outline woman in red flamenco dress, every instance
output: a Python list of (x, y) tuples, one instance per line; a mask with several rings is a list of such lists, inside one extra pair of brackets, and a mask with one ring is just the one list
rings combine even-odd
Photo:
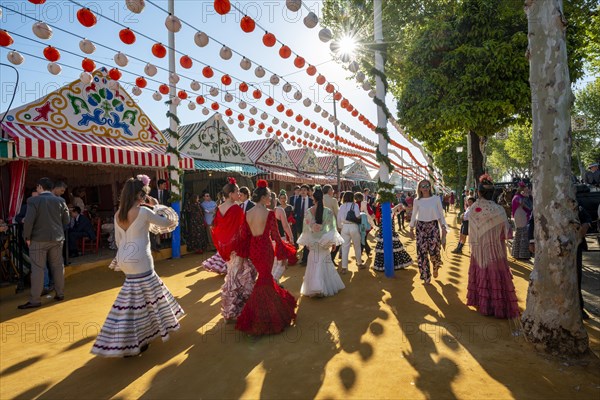
[(293, 245), (283, 242), (279, 233), (274, 211), (265, 208), (271, 203), (271, 194), (266, 181), (259, 180), (252, 199), (257, 205), (246, 213), (246, 219), (242, 229), (242, 234), (247, 240), (241, 241), (247, 249), (239, 249), (238, 254), (246, 254), (258, 272), (258, 277), (253, 290), (237, 320), (236, 329), (254, 336), (280, 333), (295, 320), (296, 299), (286, 290), (280, 287), (273, 278), (272, 271), (274, 259), (295, 259), (296, 251)]

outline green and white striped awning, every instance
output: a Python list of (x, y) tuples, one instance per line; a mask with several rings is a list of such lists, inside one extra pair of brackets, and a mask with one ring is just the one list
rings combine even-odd
[(240, 164), (223, 162), (202, 160), (195, 160), (194, 165), (196, 170), (204, 171), (227, 172), (234, 172), (239, 173), (246, 176), (252, 176), (263, 173), (265, 172), (261, 170), (252, 165)]
[(10, 140), (2, 138), (0, 138), (0, 159), (6, 159), (10, 160), (15, 158), (16, 155), (15, 152), (14, 142)]

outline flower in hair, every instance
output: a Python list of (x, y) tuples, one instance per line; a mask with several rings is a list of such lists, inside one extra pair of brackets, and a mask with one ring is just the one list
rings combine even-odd
[(285, 189), (281, 189), (279, 193), (280, 196), (285, 195), (287, 195), (287, 193)]
[(519, 181), (518, 185), (520, 188), (524, 188), (526, 185), (523, 181)]
[(481, 175), (479, 179), (479, 182), (483, 184), (493, 184), (493, 181), (490, 175), (486, 173), (486, 174)]
[(228, 183), (232, 185), (236, 185), (237, 183), (236, 179), (233, 177), (228, 177), (227, 180), (228, 178)]
[(144, 186), (148, 186), (149, 185), (151, 180), (149, 176), (142, 174), (140, 174), (136, 176), (136, 179), (140, 180), (144, 185)]
[(315, 185), (313, 189), (314, 191), (321, 190), (322, 190), (322, 189), (320, 185)]
[(261, 179), (257, 181), (257, 188), (267, 188), (268, 186), (268, 182), (266, 180), (262, 179)]

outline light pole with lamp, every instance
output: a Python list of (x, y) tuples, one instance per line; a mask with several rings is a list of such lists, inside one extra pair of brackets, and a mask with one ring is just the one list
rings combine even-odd
[(456, 194), (457, 196), (457, 200), (456, 198), (459, 208), (459, 212), (458, 210), (457, 216), (460, 215), (463, 210), (463, 198), (462, 193), (460, 189), (461, 188), (460, 181), (460, 156), (463, 151), (463, 147), (462, 146), (458, 146), (456, 147), (457, 157), (457, 190)]

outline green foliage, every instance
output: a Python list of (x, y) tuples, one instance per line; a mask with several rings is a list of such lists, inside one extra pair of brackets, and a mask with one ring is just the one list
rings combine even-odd
[(593, 162), (598, 162), (600, 159), (600, 78), (596, 78), (596, 80), (591, 82), (575, 94), (576, 99), (573, 111), (573, 116), (584, 116), (587, 123), (587, 129), (583, 130), (574, 130), (573, 134), (575, 153), (579, 149), (582, 163), (586, 166)]
[(508, 139), (500, 140), (494, 138), (490, 138), (487, 143), (488, 165), (496, 180), (505, 175), (515, 176), (531, 176), (532, 148), (532, 128), (530, 122), (514, 125), (508, 129)]

